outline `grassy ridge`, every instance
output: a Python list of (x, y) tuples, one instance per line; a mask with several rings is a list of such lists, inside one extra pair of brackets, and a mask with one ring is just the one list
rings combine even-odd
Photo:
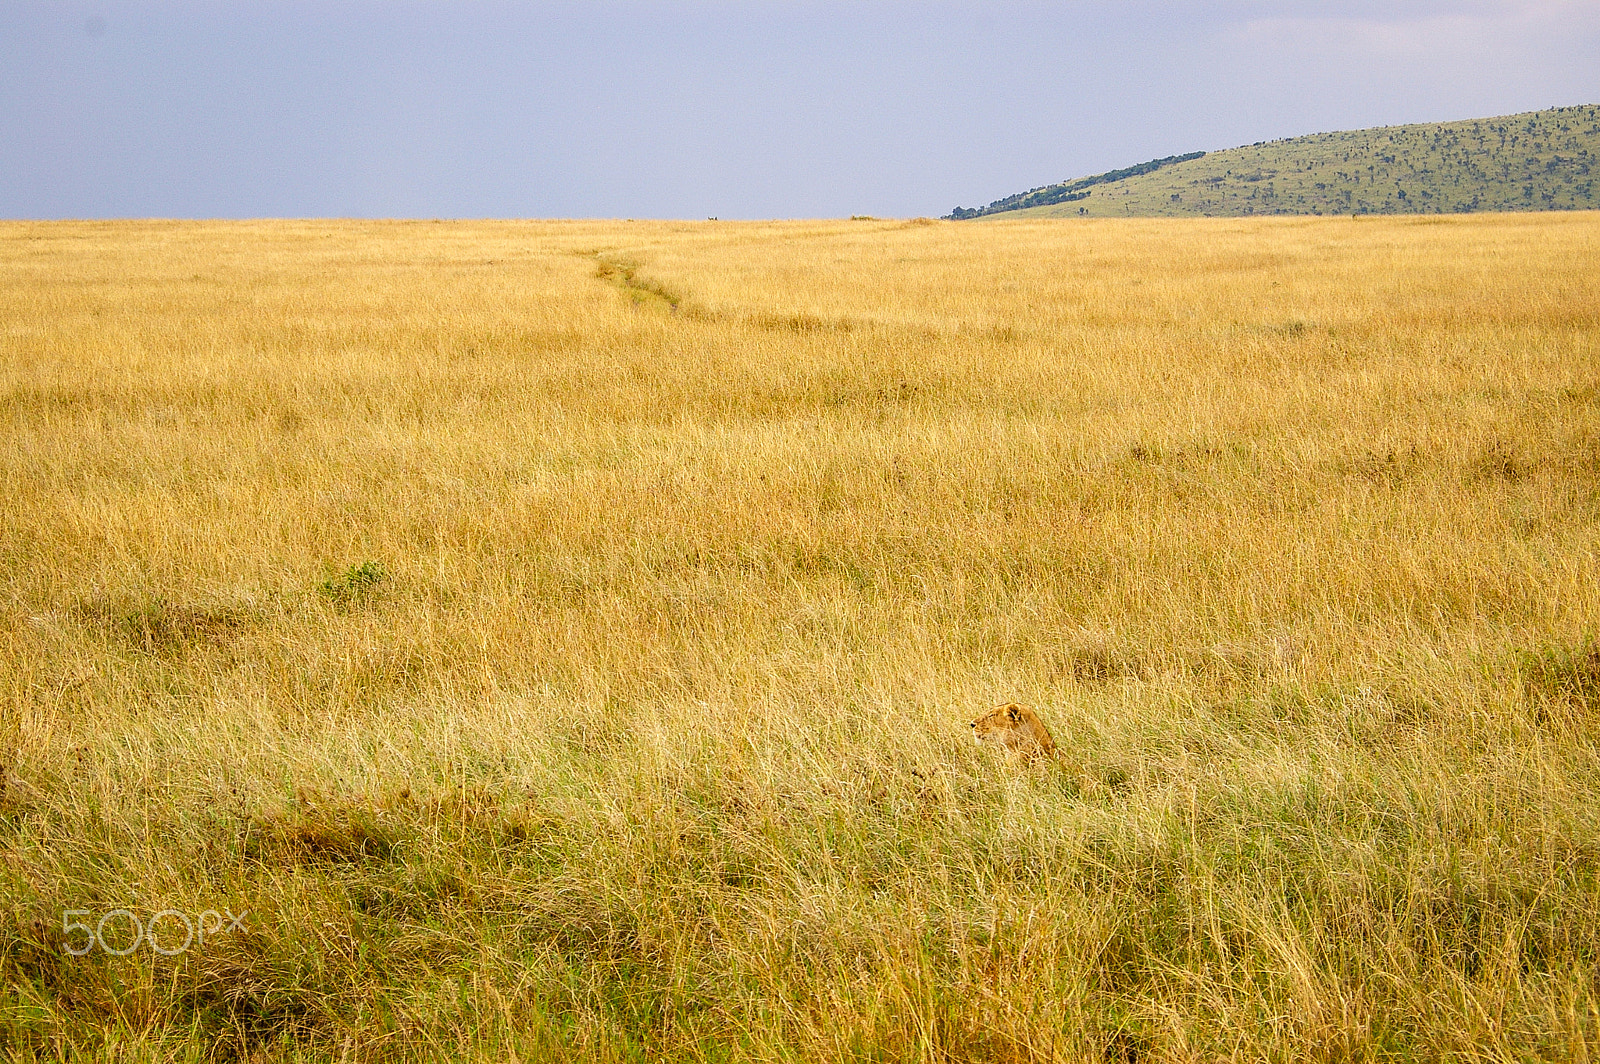
[[(0, 1052), (6, 1059), (1191, 1060), (1196, 1058), (1577, 1060), (1600, 1049), (1600, 434), (1600, 218), (1568, 214), (1447, 219), (787, 224), (61, 223), (0, 225), (0, 581)], [(69, 955), (63, 913), (94, 923), (113, 910), (242, 913), (242, 924), (181, 952)], [(1007, 697), (1037, 705), (1066, 752), (1061, 766), (1025, 769), (972, 747), (963, 722)]]
[(1318, 134), (1163, 160), (1111, 174), (1065, 182), (995, 201), (986, 208), (955, 210), (954, 219), (1023, 211), (1030, 215), (1088, 217), (1459, 213), (1482, 211), (1568, 210), (1600, 208), (1593, 170), (1600, 161), (1600, 106), (1578, 106), (1492, 118)]

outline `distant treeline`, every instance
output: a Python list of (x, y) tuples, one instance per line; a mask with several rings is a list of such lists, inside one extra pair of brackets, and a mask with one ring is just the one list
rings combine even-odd
[(1042, 187), (994, 201), (986, 207), (969, 209), (957, 206), (947, 218), (955, 220), (969, 219), (991, 214), (1075, 201), (1086, 198), (1093, 186), (1149, 173), (1173, 164), (1199, 159), (1207, 153), (1201, 151), (1170, 156), (1080, 179)]

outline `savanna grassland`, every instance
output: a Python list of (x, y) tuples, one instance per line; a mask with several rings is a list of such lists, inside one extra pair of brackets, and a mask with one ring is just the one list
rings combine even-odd
[[(1600, 1045), (1600, 215), (1564, 214), (1448, 218), (796, 223), (0, 223), (0, 1059), (740, 1061), (1588, 1060)], [(1037, 706), (1063, 750), (1060, 764), (1025, 765), (970, 743), (967, 720), (1010, 698)], [(241, 917), (189, 947), (171, 912)]]

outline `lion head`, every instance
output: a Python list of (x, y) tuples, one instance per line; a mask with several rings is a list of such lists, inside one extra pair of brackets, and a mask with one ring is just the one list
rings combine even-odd
[(1056, 746), (1050, 733), (1038, 716), (1030, 707), (1011, 702), (999, 706), (971, 722), (976, 742), (996, 744), (1011, 752), (1030, 757), (1055, 754)]

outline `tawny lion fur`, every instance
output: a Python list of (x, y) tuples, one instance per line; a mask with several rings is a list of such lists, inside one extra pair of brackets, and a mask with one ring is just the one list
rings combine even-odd
[(999, 706), (973, 721), (971, 725), (977, 742), (998, 744), (1009, 751), (1031, 759), (1040, 756), (1054, 757), (1058, 748), (1048, 730), (1032, 708), (1013, 702)]

